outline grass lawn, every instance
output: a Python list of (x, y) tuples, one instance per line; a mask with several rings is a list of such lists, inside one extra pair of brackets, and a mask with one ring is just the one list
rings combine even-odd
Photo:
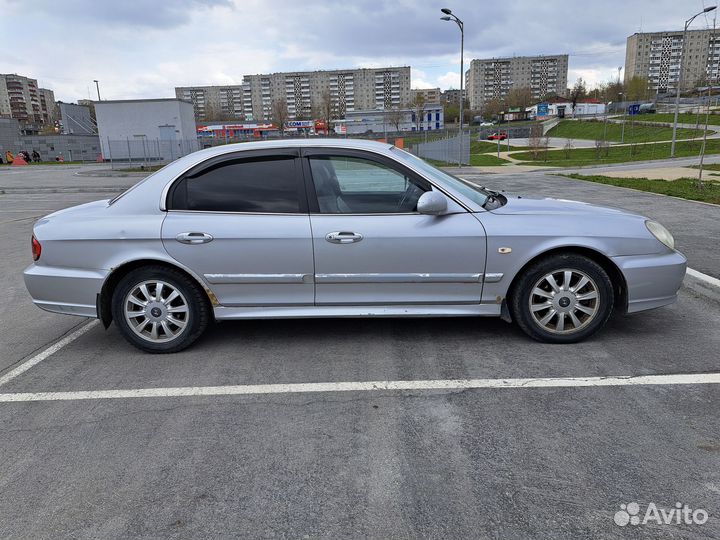
[[(473, 140), (471, 143), (470, 153), (473, 154), (496, 153), (498, 145), (496, 141), (483, 141)], [(526, 150), (530, 148), (527, 146), (513, 146), (511, 141), (510, 151), (517, 150)], [(508, 151), (508, 150), (506, 141), (500, 141), (500, 152)]]
[[(634, 146), (610, 146), (606, 157), (602, 151), (601, 158), (597, 157), (595, 148), (578, 148), (571, 150), (567, 153), (563, 150), (550, 150), (546, 152), (547, 159), (541, 151), (539, 159), (533, 160), (532, 152), (518, 152), (511, 154), (513, 158), (523, 161), (525, 165), (538, 165), (558, 167), (574, 167), (649, 160), (668, 159), (670, 155), (670, 143), (659, 143), (655, 144), (638, 144)], [(699, 155), (701, 147), (701, 141), (679, 141), (676, 146), (676, 157), (694, 157)], [(707, 139), (706, 154), (715, 154), (720, 153), (720, 139)]]
[[(550, 130), (548, 134), (553, 137), (560, 137), (572, 139), (605, 140), (617, 142), (622, 141), (622, 124), (612, 122), (608, 122), (588, 120), (563, 120), (557, 126)], [(626, 118), (624, 134), (624, 143), (672, 140), (672, 127), (642, 125), (637, 123), (633, 124)], [(677, 139), (686, 139), (702, 136), (702, 130), (679, 128), (677, 134)], [(607, 128), (607, 136), (605, 137), (605, 128)], [(642, 120), (647, 120), (645, 115)]]
[(504, 159), (499, 158), (494, 154), (470, 154), (470, 166), (497, 166), (504, 165), (510, 163), (510, 162)]
[[(674, 122), (674, 113), (659, 113), (657, 114), (647, 114), (639, 116), (638, 119), (649, 122)], [(695, 113), (682, 113), (678, 115), (678, 122), (684, 124), (690, 124), (697, 125), (698, 119), (698, 115)], [(711, 113), (708, 118), (708, 123), (711, 125), (720, 125), (720, 114), (713, 114)], [(705, 114), (701, 113), (699, 116), (699, 124), (704, 126), (705, 120)]]
[(595, 175), (568, 174), (563, 176), (576, 179), (610, 185), (630, 188), (643, 191), (667, 195), (692, 200), (720, 204), (720, 184), (715, 181), (704, 182), (704, 188), (698, 188), (696, 184), (697, 180), (690, 178), (684, 178), (672, 181), (646, 179), (648, 178), (618, 178)]
[[(720, 171), (720, 163), (717, 163), (713, 164), (703, 164), (703, 170), (718, 171)], [(689, 168), (700, 169), (699, 165), (694, 165)]]

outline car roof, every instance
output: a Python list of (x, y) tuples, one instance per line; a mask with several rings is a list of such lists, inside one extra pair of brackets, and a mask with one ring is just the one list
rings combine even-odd
[(216, 155), (221, 155), (241, 151), (261, 150), (265, 149), (282, 148), (321, 147), (366, 150), (383, 153), (389, 152), (394, 145), (384, 142), (370, 140), (356, 139), (332, 138), (314, 138), (281, 139), (245, 142), (215, 146), (201, 151), (203, 159)]

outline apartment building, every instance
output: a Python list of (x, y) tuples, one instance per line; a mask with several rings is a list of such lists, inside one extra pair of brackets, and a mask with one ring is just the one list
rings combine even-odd
[(415, 102), (418, 96), (422, 96), (424, 103), (430, 103), (435, 104), (440, 103), (441, 99), (441, 92), (440, 88), (431, 88), (429, 89), (411, 89), (411, 103)]
[(406, 106), (411, 101), (410, 82), (410, 67), (367, 68), (343, 70), (328, 70), (249, 75), (243, 78), (243, 111), (246, 119), (257, 121), (272, 119), (273, 102), (284, 101), (287, 106), (289, 119), (310, 119), (321, 115), (322, 110), (327, 109), (328, 101), (335, 117), (343, 118), (346, 112), (360, 110), (400, 108)]
[(441, 103), (450, 105), (459, 106), (461, 101), (461, 95), (467, 101), (467, 94), (466, 89), (461, 90), (457, 89), (449, 89), (441, 93), (440, 98)]
[(53, 90), (39, 88), (37, 80), (16, 74), (0, 74), (0, 117), (11, 118), (18, 120), (22, 131), (28, 133), (36, 132), (43, 126), (51, 123), (57, 116)]
[(689, 89), (712, 81), (717, 85), (718, 75), (718, 66), (720, 59), (720, 30), (689, 30), (684, 40), (682, 31), (671, 31), (644, 33), (635, 33), (627, 38), (626, 49), (625, 72), (624, 78), (626, 85), (635, 75), (647, 79), (649, 89), (662, 93), (676, 91), (680, 75), (680, 67), (682, 62), (682, 89)]
[(515, 57), (472, 60), (469, 69), (465, 74), (465, 79), (470, 108), (477, 110), (481, 109), (484, 103), (493, 99), (502, 99), (514, 88), (530, 88), (533, 98), (538, 100), (549, 95), (562, 95), (566, 93), (568, 72), (568, 54), (562, 55), (536, 56), (521, 56)]
[(239, 119), (245, 119), (244, 108), (244, 90), (243, 85), (227, 85), (223, 86), (205, 86), (175, 87), (176, 99), (192, 102), (196, 121), (205, 121)]

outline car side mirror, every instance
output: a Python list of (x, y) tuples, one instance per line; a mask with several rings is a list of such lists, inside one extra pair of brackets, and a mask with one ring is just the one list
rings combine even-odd
[(446, 197), (442, 194), (436, 191), (427, 191), (418, 200), (417, 207), (417, 211), (422, 214), (431, 215), (440, 215), (446, 213), (448, 205)]

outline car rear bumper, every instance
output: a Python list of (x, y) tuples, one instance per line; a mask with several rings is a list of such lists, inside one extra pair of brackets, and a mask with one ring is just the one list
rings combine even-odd
[(107, 271), (99, 270), (84, 270), (68, 268), (51, 267), (32, 264), (23, 272), (25, 284), (34, 302), (38, 307), (51, 312), (89, 317), (97, 317), (97, 311), (96, 300), (107, 275)]
[(686, 272), (687, 260), (681, 253), (674, 251), (669, 253), (650, 255), (614, 257), (612, 259), (625, 277), (628, 299), (627, 312), (632, 313), (655, 308), (670, 304), (676, 301), (678, 292)]

